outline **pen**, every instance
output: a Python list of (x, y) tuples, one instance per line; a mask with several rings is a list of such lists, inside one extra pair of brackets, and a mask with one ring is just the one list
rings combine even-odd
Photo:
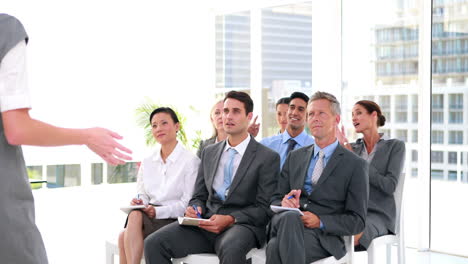
[[(138, 193), (136, 198), (137, 200), (141, 200), (140, 198), (140, 194)], [(142, 204), (142, 200), (141, 203), (140, 201), (137, 203), (138, 205)]]
[(192, 206), (196, 213), (198, 218), (201, 218), (201, 214), (199, 213), (196, 205), (192, 205)]
[(291, 196), (287, 197), (288, 201), (289, 200), (293, 198), (295, 198), (295, 195), (289, 195)]

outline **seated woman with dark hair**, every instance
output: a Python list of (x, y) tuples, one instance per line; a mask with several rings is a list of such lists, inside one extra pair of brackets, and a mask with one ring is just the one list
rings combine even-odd
[(405, 145), (403, 141), (396, 139), (385, 139), (382, 134), (378, 134), (378, 128), (385, 125), (385, 118), (382, 114), (380, 107), (374, 102), (366, 100), (360, 100), (354, 106), (352, 112), (352, 120), (356, 133), (363, 133), (363, 138), (360, 138), (354, 143), (349, 144), (342, 127), (341, 132), (338, 128), (337, 136), (341, 144), (358, 155), (369, 162), (369, 201), (365, 228), (363, 232), (355, 236), (355, 244), (358, 249), (367, 249), (374, 238), (395, 232), (396, 205), (395, 204), (394, 193), (398, 184), (404, 166), (405, 152)]
[(183, 216), (188, 203), (191, 198), (200, 161), (196, 156), (186, 149), (177, 141), (176, 136), (179, 129), (179, 121), (176, 114), (171, 108), (163, 107), (154, 110), (150, 116), (150, 121), (154, 138), (161, 145), (154, 154), (143, 160), (138, 173), (137, 188), (139, 199), (135, 198), (131, 201), (131, 205), (146, 204), (145, 209), (130, 211), (124, 231), (120, 233), (118, 242), (120, 254), (120, 263), (140, 263), (143, 253), (143, 241), (148, 235), (166, 225), (175, 221), (178, 216)]

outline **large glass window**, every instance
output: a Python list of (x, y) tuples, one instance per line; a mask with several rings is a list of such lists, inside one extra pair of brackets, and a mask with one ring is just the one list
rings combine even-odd
[(467, 116), (468, 80), (468, 63), (467, 59), (468, 53), (468, 12), (468, 0), (454, 1), (438, 0), (433, 2), (432, 63), (433, 67), (432, 78), (432, 132), (437, 134), (444, 133), (447, 137), (446, 142), (433, 141), (432, 150), (431, 179), (432, 177), (431, 192), (431, 249), (455, 254), (466, 255), (468, 248), (461, 238), (468, 236), (468, 229), (465, 225), (468, 221), (468, 215), (465, 210), (459, 210), (460, 206), (452, 201), (468, 201), (468, 186), (464, 184), (462, 175), (467, 172), (468, 164), (461, 164), (461, 158), (468, 148), (464, 131), (468, 131), (468, 123), (463, 119)]
[[(415, 199), (419, 189), (419, 177), (429, 177), (421, 173), (424, 169), (420, 169), (421, 155), (418, 151), (419, 136), (422, 132), (417, 130), (421, 121), (419, 85), (419, 41), (419, 12), (407, 1), (379, 1), (365, 1), (366, 8), (349, 1), (343, 1), (343, 58), (343, 109), (350, 109), (356, 98), (362, 98), (368, 96), (375, 96), (375, 100), (380, 106), (383, 114), (386, 118), (386, 124), (378, 130), (384, 133), (386, 137), (402, 139), (406, 144), (406, 160), (401, 177), (410, 176), (405, 178), (405, 213), (406, 237), (407, 245), (418, 247), (418, 235), (420, 206)], [(345, 126), (352, 127), (350, 112), (344, 112), (343, 118)], [(359, 20), (355, 17), (366, 17)], [(362, 72), (371, 72), (367, 74)]]
[(107, 171), (107, 175), (108, 183), (117, 183), (134, 182), (137, 180), (137, 176), (139, 167), (139, 163), (137, 162), (128, 162), (124, 165), (120, 165), (116, 166), (108, 165)]
[(250, 74), (251, 70), (250, 59), (250, 12), (242, 12), (238, 13), (226, 15), (216, 17), (216, 88), (245, 89), (250, 87)]
[(66, 165), (47, 165), (47, 187), (50, 188), (64, 187), (77, 186), (81, 186), (81, 166), (78, 164), (68, 164)]
[(279, 128), (276, 122), (275, 115), (271, 114), (276, 112), (275, 105), (277, 100), (283, 97), (289, 96), (293, 92), (298, 91), (310, 94), (312, 90), (312, 38), (314, 34), (312, 31), (312, 5), (308, 2), (295, 4), (279, 6), (261, 9), (260, 25), (261, 31), (261, 67), (262, 112), (263, 124), (263, 136), (270, 136), (278, 133)]

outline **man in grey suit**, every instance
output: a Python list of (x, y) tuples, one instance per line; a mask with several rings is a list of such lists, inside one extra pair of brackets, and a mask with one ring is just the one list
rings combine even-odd
[[(171, 224), (157, 231), (145, 239), (145, 255), (147, 263), (171, 263), (170, 259), (197, 253), (217, 253), (221, 263), (245, 263), (248, 251), (254, 247), (259, 247), (265, 242), (265, 228), (269, 219), (269, 201), (274, 191), (279, 173), (279, 155), (275, 152), (255, 141), (247, 131), (249, 122), (252, 118), (253, 102), (247, 93), (231, 91), (224, 98), (223, 125), (228, 136), (226, 140), (207, 147), (203, 151), (201, 155), (201, 162), (193, 196), (185, 213), (186, 216), (196, 218), (198, 212), (204, 219), (209, 217), (210, 221), (202, 222), (198, 227), (188, 226), (181, 226), (176, 223)], [(197, 208), (197, 212), (193, 209), (193, 205)]]
[(335, 135), (336, 127), (340, 120), (340, 108), (339, 103), (333, 95), (323, 92), (317, 92), (310, 98), (307, 108), (307, 121), (311, 132), (315, 139), (315, 144), (291, 152), (283, 166), (277, 189), (272, 199), (272, 204), (285, 207), (298, 208), (305, 214), (301, 216), (295, 212), (287, 211), (274, 215), (270, 227), (270, 240), (267, 246), (267, 263), (271, 264), (282, 263), (309, 263), (332, 255), (338, 259), (344, 256), (346, 252), (342, 236), (356, 234), (364, 230), (368, 199), (368, 169), (366, 161), (340, 146)]

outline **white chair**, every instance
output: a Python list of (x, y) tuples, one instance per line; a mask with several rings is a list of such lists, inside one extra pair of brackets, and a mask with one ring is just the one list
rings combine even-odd
[(352, 264), (354, 256), (354, 236), (345, 236), (344, 239), (345, 245), (347, 252), (345, 256), (338, 260), (333, 256), (328, 257), (324, 259), (318, 260), (310, 264)]
[[(219, 259), (217, 255), (216, 254), (208, 253), (201, 253), (199, 254), (191, 254), (187, 256), (182, 258), (172, 259), (172, 263), (175, 264), (180, 264), (184, 263), (189, 264), (219, 264)], [(250, 259), (254, 253), (258, 253), (263, 249), (258, 249), (254, 248), (246, 255), (247, 259)], [(252, 264), (256, 264), (259, 262), (254, 262), (253, 258), (252, 260)]]
[[(106, 242), (106, 264), (114, 264), (114, 256), (119, 256), (119, 249), (116, 241), (114, 240), (109, 240), (107, 241)], [(140, 264), (145, 264), (145, 261), (143, 257)]]
[(405, 254), (404, 231), (404, 224), (403, 213), (404, 209), (403, 202), (403, 194), (404, 184), (405, 178), (403, 174), (402, 174), (396, 188), (394, 196), (395, 200), (396, 208), (396, 214), (395, 235), (387, 235), (379, 237), (373, 239), (367, 250), (368, 254), (368, 264), (374, 264), (378, 263), (376, 257), (377, 253), (376, 252), (377, 247), (382, 245), (386, 245), (386, 254), (387, 264), (391, 264), (391, 248), (393, 244), (397, 244), (398, 252), (398, 264), (405, 264)]
[[(354, 236), (345, 236), (344, 239), (345, 245), (347, 252), (345, 256), (338, 260), (333, 256), (328, 257), (320, 260), (318, 260), (310, 264), (352, 264), (354, 252)], [(252, 258), (252, 264), (265, 264), (266, 260), (265, 247), (259, 249), (252, 249), (247, 255), (247, 259)]]

